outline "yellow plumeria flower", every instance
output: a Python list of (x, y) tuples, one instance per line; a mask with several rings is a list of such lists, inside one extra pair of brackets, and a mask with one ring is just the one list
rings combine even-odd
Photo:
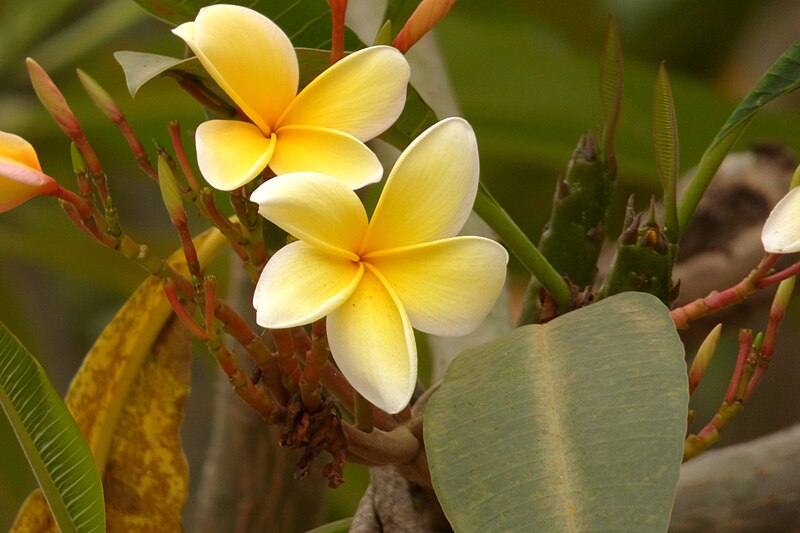
[(16, 135), (0, 131), (0, 212), (4, 212), (14, 208), (35, 196), (51, 193), (57, 189), (57, 183), (49, 176), (43, 173), (35, 150), (28, 142)]
[(508, 253), (493, 240), (471, 236), (454, 237), (468, 218), (476, 195), (479, 169), (476, 139), (470, 125), (460, 117), (443, 120), (419, 136), (401, 155), (388, 178), (371, 221), (355, 193), (338, 180), (320, 173), (302, 172), (273, 178), (256, 189), (250, 199), (259, 204), (259, 213), (299, 239), (278, 251), (268, 262), (258, 282), (254, 296), (258, 324), (270, 328), (287, 328), (306, 324), (327, 316), (327, 329), (332, 355), (343, 374), (358, 392), (375, 405), (393, 414), (408, 404), (416, 383), (417, 359), (413, 328), (437, 335), (464, 335), (479, 325), (493, 305), (504, 283)]
[(399, 116), (404, 105), (410, 69), (403, 55), (394, 48), (383, 46), (372, 47), (353, 53), (326, 70), (298, 94), (298, 64), (295, 52), (287, 36), (273, 22), (253, 10), (234, 5), (215, 5), (201, 9), (195, 21), (180, 25), (172, 31), (185, 41), (211, 76), (253, 123), (227, 120), (211, 120), (200, 125), (195, 133), (199, 167), (206, 180), (217, 189), (232, 190), (252, 180), (268, 166), (277, 174), (301, 171), (315, 171), (339, 178), (353, 189), (381, 180), (383, 171), (378, 159), (363, 143), (385, 131)]
[(765, 251), (772, 253), (792, 253), (800, 251), (800, 187), (795, 187), (778, 202), (771, 212), (762, 229), (762, 241)]

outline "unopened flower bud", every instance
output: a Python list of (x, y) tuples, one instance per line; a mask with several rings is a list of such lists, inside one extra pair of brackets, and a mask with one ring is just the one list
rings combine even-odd
[(16, 135), (0, 131), (0, 212), (8, 211), (36, 196), (51, 193), (59, 187), (53, 178), (43, 173), (34, 149), (28, 142)]
[(93, 101), (112, 122), (118, 123), (124, 120), (124, 114), (117, 104), (104, 88), (94, 79), (81, 69), (77, 69), (78, 78), (87, 93)]
[(86, 159), (88, 168), (93, 175), (98, 175), (102, 173), (102, 167), (86, 138), (77, 119), (59, 89), (48, 75), (36, 61), (31, 58), (27, 58), (26, 63), (31, 81), (38, 98), (48, 112), (55, 120), (64, 133), (77, 144)]
[(456, 0), (422, 0), (393, 42), (393, 46), (404, 53), (409, 49), (426, 34), (435, 27), (438, 23), (448, 12)]
[(75, 143), (71, 143), (71, 158), (74, 174), (86, 175), (87, 171), (86, 161), (82, 154)]
[(163, 199), (170, 218), (175, 226), (182, 226), (186, 224), (186, 214), (183, 205), (181, 194), (174, 174), (167, 160), (163, 157), (159, 157), (158, 162), (158, 167), (159, 183)]
[(37, 62), (31, 58), (27, 58), (26, 62), (30, 78), (34, 89), (39, 99), (48, 112), (56, 121), (65, 134), (74, 140), (83, 135), (79, 122), (70, 108), (62, 94), (58, 88), (49, 76)]
[(690, 396), (699, 384), (705, 372), (714, 356), (721, 334), (722, 324), (718, 324), (708, 335), (701, 345), (693, 361), (688, 374), (689, 387)]
[(793, 276), (782, 281), (779, 285), (772, 302), (770, 313), (771, 315), (778, 314), (783, 316), (790, 302), (793, 292), (796, 278)]
[(391, 20), (387, 20), (380, 29), (377, 34), (375, 40), (374, 45), (390, 45), (391, 41), (392, 28), (392, 24)]

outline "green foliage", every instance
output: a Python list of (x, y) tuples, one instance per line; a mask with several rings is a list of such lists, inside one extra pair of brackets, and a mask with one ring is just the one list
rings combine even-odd
[(679, 164), (679, 153), (678, 134), (673, 97), (668, 75), (663, 61), (658, 71), (654, 93), (653, 116), (653, 133), (656, 163), (662, 187), (665, 222), (664, 220), (665, 231), (671, 242), (676, 243), (679, 233), (676, 201)]
[(620, 40), (616, 24), (613, 17), (609, 17), (606, 40), (604, 44), (600, 65), (599, 88), (602, 124), (601, 145), (606, 166), (612, 167), (616, 172), (616, 145), (615, 140), (622, 99), (623, 76), (622, 71), (622, 53)]
[(105, 515), (102, 483), (91, 452), (87, 443), (65, 405), (49, 381), (41, 366), (4, 325), (0, 322), (0, 404), (5, 412), (30, 463), (61, 532), (103, 532), (105, 527)]
[(777, 98), (795, 91), (800, 85), (800, 41), (796, 41), (783, 53), (730, 115), (704, 153), (698, 165), (698, 169), (685, 192), (679, 207), (679, 227), (684, 228), (724, 158), (731, 149), (755, 116), (764, 106)]
[(140, 88), (150, 80), (167, 73), (182, 73), (210, 79), (195, 56), (187, 59), (175, 58), (161, 55), (130, 51), (118, 51), (113, 55), (122, 68), (126, 77), (127, 87), (131, 97), (135, 97)]
[(654, 297), (630, 292), (562, 316), (546, 325), (525, 326), (498, 340), (462, 354), (453, 362), (439, 391), (434, 394), (426, 410), (425, 441), (435, 490), (455, 531), (665, 531), (668, 524), (682, 455), (688, 399), (683, 349), (667, 309)]

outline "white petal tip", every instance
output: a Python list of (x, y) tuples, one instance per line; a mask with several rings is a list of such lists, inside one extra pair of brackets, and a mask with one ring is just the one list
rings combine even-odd
[(796, 187), (789, 192), (773, 209), (766, 221), (762, 230), (762, 243), (766, 252), (786, 254), (800, 251), (800, 187)]

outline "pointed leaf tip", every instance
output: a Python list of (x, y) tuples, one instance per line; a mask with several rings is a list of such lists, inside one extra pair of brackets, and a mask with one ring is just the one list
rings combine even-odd
[(599, 84), (599, 91), (601, 108), (602, 128), (602, 143), (606, 160), (610, 160), (615, 155), (615, 136), (621, 105), (623, 81), (622, 66), (622, 53), (619, 35), (614, 18), (609, 15), (607, 34), (601, 57)]
[(661, 62), (657, 75), (654, 93), (653, 116), (653, 134), (657, 168), (662, 184), (666, 231), (672, 243), (678, 238), (677, 196), (677, 188), (679, 153), (677, 125), (671, 88), (665, 62)]

